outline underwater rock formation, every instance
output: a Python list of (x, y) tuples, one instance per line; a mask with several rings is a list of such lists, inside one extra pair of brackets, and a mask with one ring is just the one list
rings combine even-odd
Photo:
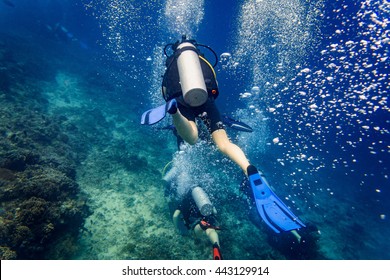
[[(0, 214), (0, 259), (43, 259), (48, 258), (49, 248), (58, 243), (62, 235), (73, 232), (73, 238), (76, 237), (86, 215), (87, 211), (85, 204), (78, 196), (78, 186), (75, 180), (74, 164), (69, 155), (70, 146), (57, 140), (56, 145), (61, 154), (51, 151), (36, 138), (32, 140), (28, 135), (33, 135), (39, 124), (35, 123), (36, 119), (40, 119), (39, 112), (37, 118), (31, 118), (29, 122), (24, 124), (24, 133), (18, 132), (18, 115), (12, 120), (1, 119), (0, 124), (0, 131), (5, 137), (0, 138), (0, 199), (1, 203)], [(1, 115), (6, 115), (6, 108), (1, 107)], [(54, 135), (62, 134), (58, 131), (47, 132)], [(68, 162), (69, 166), (63, 167)], [(62, 257), (67, 257), (66, 252)]]
[[(60, 135), (59, 126), (47, 127), (43, 130), (41, 126), (42, 114), (29, 112), (34, 116), (28, 120), (24, 120), (23, 124), (19, 123), (22, 117), (14, 113), (12, 119), (1, 118), (0, 123), (0, 133), (5, 136), (0, 139), (0, 199), (1, 203), (0, 214), (0, 259), (43, 259), (48, 257), (49, 248), (59, 240), (63, 234), (73, 232), (75, 238), (87, 212), (86, 206), (78, 196), (78, 186), (75, 180), (74, 160), (70, 151), (70, 146), (56, 138)], [(41, 139), (46, 137), (50, 143), (56, 140), (56, 149), (51, 149)], [(12, 110), (11, 103), (10, 106), (1, 107), (0, 112), (2, 116), (7, 116), (8, 110)], [(33, 136), (40, 130), (45, 133), (42, 137)], [(26, 109), (19, 114), (27, 114)], [(23, 132), (19, 131), (23, 126)]]
[[(66, 117), (48, 115), (45, 111), (46, 100), (37, 85), (40, 81), (36, 79), (37, 74), (30, 75), (20, 67), (21, 63), (18, 59), (18, 54), (13, 54), (14, 49), (3, 41), (0, 45), (0, 54), (3, 58), (0, 62), (1, 69), (11, 69), (12, 71), (0, 71), (0, 214), (0, 259), (69, 259), (75, 250), (74, 245), (85, 218), (88, 214), (88, 208), (79, 194), (79, 187), (75, 180), (76, 173), (75, 168), (82, 155), (74, 152), (74, 147), (78, 145), (68, 135), (68, 127), (64, 124)], [(5, 60), (5, 56), (14, 58)]]

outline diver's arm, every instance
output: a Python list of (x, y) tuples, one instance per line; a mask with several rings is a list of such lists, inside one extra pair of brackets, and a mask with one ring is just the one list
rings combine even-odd
[(173, 218), (173, 223), (177, 231), (178, 229), (179, 231), (179, 227), (180, 217), (181, 211), (178, 209), (176, 209), (173, 215), (172, 220)]

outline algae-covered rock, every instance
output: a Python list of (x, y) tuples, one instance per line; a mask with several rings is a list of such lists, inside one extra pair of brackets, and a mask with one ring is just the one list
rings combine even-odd
[[(10, 88), (9, 92), (14, 98), (8, 98), (0, 95), (0, 150), (0, 259), (46, 259), (54, 256), (49, 248), (61, 247), (61, 243), (66, 241), (66, 245), (61, 248), (72, 247), (70, 243), (76, 243), (78, 233), (88, 212), (86, 205), (79, 195), (79, 187), (75, 180), (76, 174), (76, 165), (80, 158), (73, 150), (77, 145), (73, 142), (74, 138), (68, 137), (66, 127), (62, 126), (64, 119), (59, 117), (46, 114), (44, 108), (45, 102), (36, 103), (43, 98), (33, 84), (19, 85)], [(64, 256), (54, 255), (59, 258), (70, 258), (71, 251), (63, 250)], [(17, 80), (18, 71), (11, 72), (11, 80)], [(36, 95), (30, 101), (29, 94)]]
[(0, 246), (0, 260), (12, 260), (16, 259), (17, 256), (16, 252), (12, 250), (8, 247), (6, 247)]

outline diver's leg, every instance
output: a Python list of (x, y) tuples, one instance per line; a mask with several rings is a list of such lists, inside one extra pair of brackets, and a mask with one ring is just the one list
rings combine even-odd
[(200, 225), (198, 223), (194, 228), (194, 233), (197, 238), (201, 238), (201, 237), (205, 232), (208, 237), (211, 243), (212, 244), (218, 243), (217, 244), (219, 247), (219, 239), (218, 234), (216, 230), (212, 228), (207, 228), (206, 230), (202, 229)]
[(219, 237), (217, 232), (216, 230), (212, 228), (208, 228), (207, 230), (206, 228), (206, 233), (209, 239), (213, 246), (213, 259), (216, 260), (221, 260), (222, 258), (221, 252), (220, 249)]
[(218, 246), (220, 246), (218, 233), (217, 232), (216, 230), (212, 228), (208, 228), (207, 230), (206, 228), (206, 233), (210, 241), (213, 245), (214, 245), (216, 242)]
[(298, 230), (292, 230), (291, 232), (296, 239), (297, 239), (298, 243), (301, 243), (301, 239), (302, 239), (301, 235), (296, 231)]
[[(178, 102), (174, 99), (170, 101), (169, 106), (167, 111), (170, 113), (173, 119), (173, 122), (179, 136), (186, 142), (192, 145), (195, 144), (198, 138), (198, 130), (195, 121), (195, 117), (190, 112), (186, 112), (189, 113), (191, 117), (190, 118), (186, 117), (180, 111), (179, 108), (180, 106)], [(182, 107), (183, 110), (187, 110), (186, 109)]]
[(172, 113), (173, 123), (179, 135), (183, 140), (191, 145), (195, 144), (197, 142), (198, 136), (198, 130), (196, 125), (194, 121), (190, 121), (181, 114), (179, 110), (177, 110), (177, 112), (173, 114)]
[(199, 238), (204, 234), (206, 234), (208, 237), (210, 241), (213, 246), (213, 256), (214, 260), (221, 260), (222, 258), (220, 250), (220, 246), (218, 234), (216, 230), (212, 228), (208, 228), (205, 230), (199, 225), (201, 224), (197, 224), (194, 228), (194, 233), (195, 237)]
[(215, 143), (220, 151), (227, 156), (238, 165), (239, 165), (246, 175), (247, 175), (247, 168), (250, 164), (247, 158), (242, 150), (238, 146), (234, 144), (229, 140), (225, 130), (223, 129), (219, 129), (212, 132), (212, 138)]
[(203, 234), (204, 230), (201, 228), (199, 224), (197, 224), (194, 228), (193, 230), (194, 234), (195, 237), (197, 238), (201, 238)]

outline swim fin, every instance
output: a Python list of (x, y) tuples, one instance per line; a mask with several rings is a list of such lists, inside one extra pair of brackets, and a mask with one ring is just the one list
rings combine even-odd
[(268, 184), (265, 179), (261, 176), (257, 169), (252, 164), (247, 168), (249, 181), (251, 187), (258, 212), (263, 220), (274, 232), (279, 233), (282, 231), (289, 231), (305, 227), (304, 223), (295, 215), (288, 208), (278, 197), (270, 188)]
[(213, 245), (213, 260), (222, 260), (222, 255), (220, 251), (220, 248), (217, 242), (216, 241)]
[(240, 121), (235, 120), (231, 118), (226, 115), (224, 115), (223, 118), (223, 123), (227, 126), (236, 130), (246, 132), (253, 132), (253, 129), (248, 125)]
[(149, 110), (143, 113), (141, 117), (141, 124), (153, 125), (160, 121), (166, 116), (166, 112), (171, 111), (175, 111), (176, 113), (177, 108), (177, 104), (175, 99), (173, 99), (168, 102), (167, 103), (155, 108)]

